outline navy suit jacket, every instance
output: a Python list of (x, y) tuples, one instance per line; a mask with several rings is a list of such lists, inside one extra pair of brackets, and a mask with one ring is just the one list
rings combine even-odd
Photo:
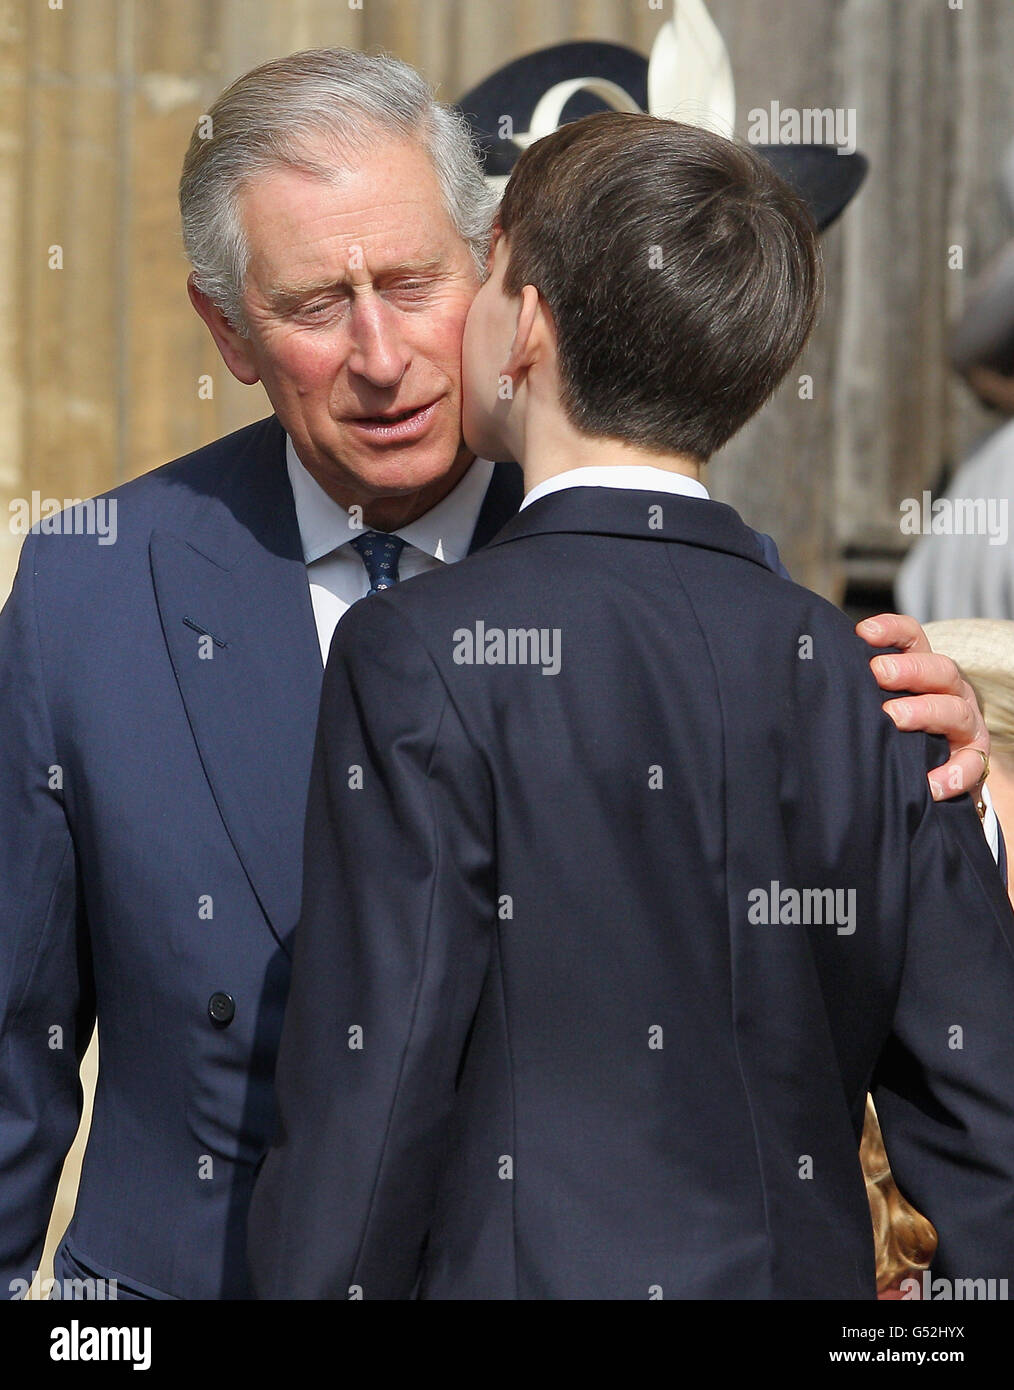
[[(943, 759), (942, 740), (900, 734), (882, 710), (867, 651), (840, 610), (766, 568), (755, 535), (723, 504), (660, 494), (579, 487), (546, 496), (521, 512), (482, 553), (363, 602), (339, 625), (326, 669), (307, 820), (304, 903), (276, 1078), (282, 1126), (255, 1188), (250, 1232), (255, 1286), (261, 1296), (461, 1299), (874, 1298), (872, 1225), (857, 1153), (867, 1091), (873, 1089), (899, 1187), (938, 1228), (937, 1277), (1014, 1278), (1014, 918), (969, 797), (934, 805), (925, 772)], [(524, 634), (497, 656), (494, 632)]]
[[(273, 1126), (272, 1074), (289, 973), (289, 941), (299, 910), (303, 825), (322, 667), (279, 423), (273, 416), (117, 489), (117, 540), (103, 546), (91, 535), (29, 535), (0, 625), (0, 1289), (5, 1297), (37, 1266), (60, 1168), (80, 1116), (79, 1062), (97, 1011), (102, 1057), (77, 1210), (56, 1262), (57, 1278), (116, 1277), (120, 1296), (216, 1298), (248, 1294), (244, 1228), (252, 1180)], [(489, 539), (517, 509), (521, 495), (520, 469), (501, 463), (492, 477), (473, 544)]]

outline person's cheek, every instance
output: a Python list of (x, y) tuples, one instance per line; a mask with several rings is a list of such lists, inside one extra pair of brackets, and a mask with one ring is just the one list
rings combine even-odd
[(446, 300), (441, 317), (441, 335), (446, 351), (453, 357), (459, 357), (468, 318), (480, 296), (461, 293)]
[(466, 324), (462, 343), (461, 356), (462, 417), (466, 440), (471, 447), (481, 450), (483, 446), (478, 434), (482, 415), (481, 404), (484, 390), (480, 324), (478, 310), (470, 314)]
[(284, 341), (276, 342), (270, 355), (270, 371), (273, 379), (293, 395), (304, 397), (328, 391), (339, 372), (341, 364), (341, 354), (336, 343), (322, 339), (314, 341), (293, 337)]

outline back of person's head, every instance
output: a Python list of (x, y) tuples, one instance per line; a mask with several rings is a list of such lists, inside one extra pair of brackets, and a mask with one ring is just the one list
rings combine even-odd
[(814, 325), (824, 285), (817, 231), (808, 208), (758, 152), (704, 129), (645, 115), (609, 112), (573, 121), (525, 150), (509, 181), (498, 217), (510, 251), (503, 289), (514, 297), (528, 283), (538, 288), (555, 321), (562, 404), (572, 424), (586, 434), (616, 438), (647, 449), (707, 460), (765, 403), (801, 351)]

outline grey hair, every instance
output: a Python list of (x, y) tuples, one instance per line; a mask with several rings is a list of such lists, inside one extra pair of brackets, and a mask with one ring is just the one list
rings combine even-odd
[[(396, 58), (337, 48), (305, 50), (264, 64), (241, 76), (217, 98), (195, 129), (185, 157), (179, 187), (183, 240), (197, 286), (241, 333), (248, 332), (242, 298), (249, 253), (238, 208), (240, 191), (255, 176), (283, 166), (330, 178), (350, 151), (366, 151), (386, 135), (418, 141), (431, 160), (449, 217), (459, 235), (469, 246), (480, 281), (484, 278), (496, 197), (485, 182), (476, 143), (467, 123), (458, 111), (437, 101), (431, 88), (415, 69)], [(323, 140), (334, 152), (337, 163), (324, 165), (309, 152)]]

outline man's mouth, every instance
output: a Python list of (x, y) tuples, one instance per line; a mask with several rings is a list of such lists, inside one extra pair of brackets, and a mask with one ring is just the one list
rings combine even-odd
[(350, 422), (355, 429), (377, 442), (401, 442), (414, 439), (422, 435), (428, 427), (435, 413), (437, 400), (426, 404), (406, 408), (399, 411), (389, 411), (377, 415), (352, 418)]

